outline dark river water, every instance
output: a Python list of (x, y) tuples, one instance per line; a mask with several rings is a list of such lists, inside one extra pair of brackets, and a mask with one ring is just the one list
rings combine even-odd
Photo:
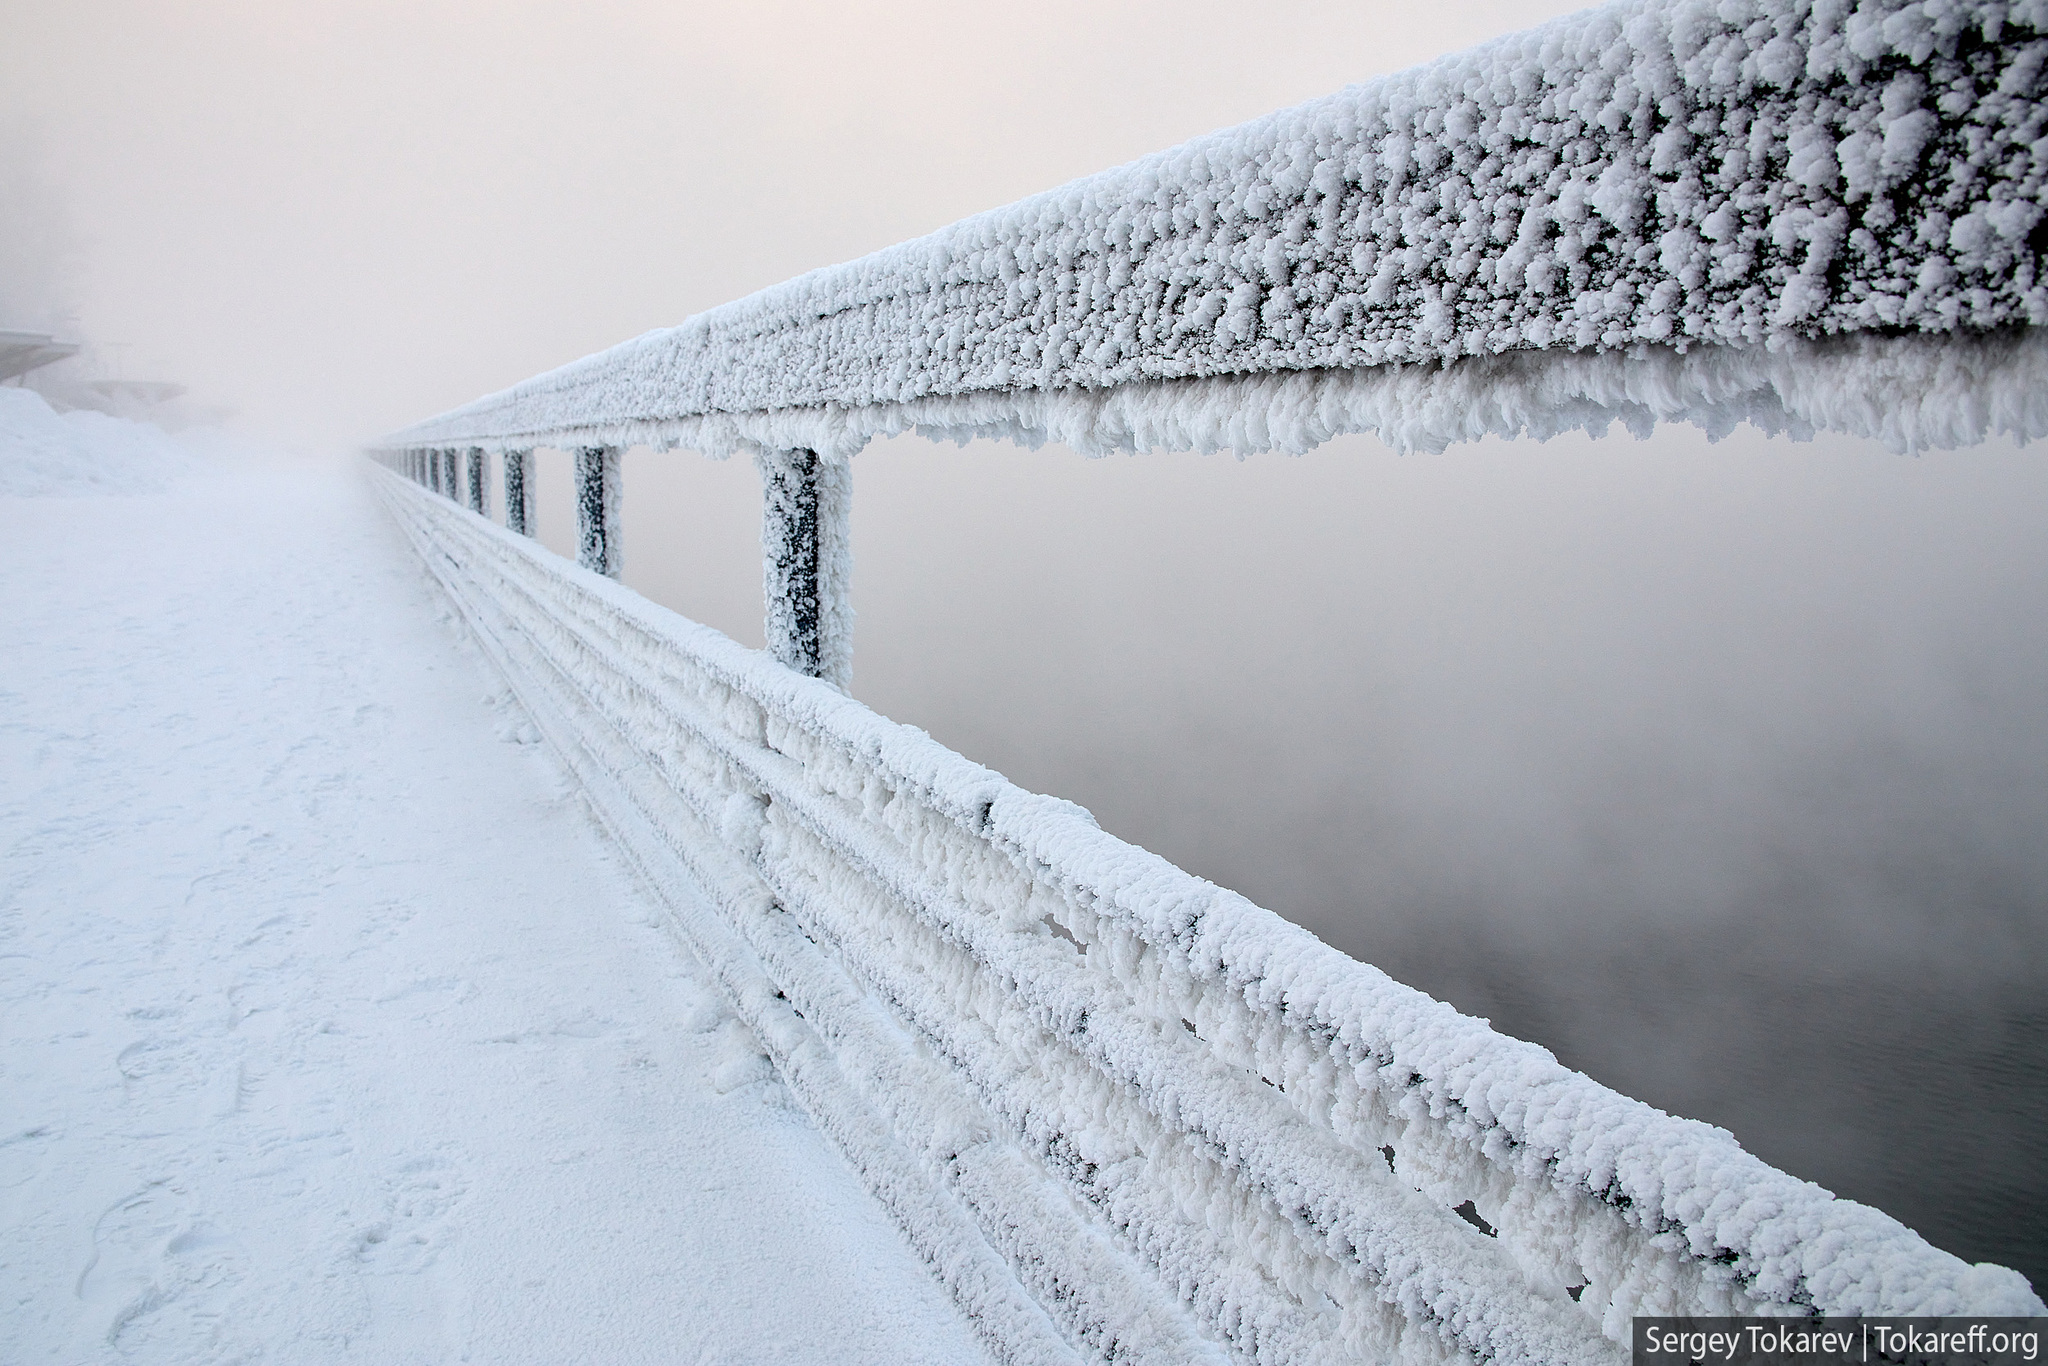
[(2048, 1085), (2041, 1074), (2048, 1049), (2048, 1006), (2036, 981), (1923, 978), (1907, 967), (1831, 969), (1805, 955), (1730, 954), (1726, 945), (1703, 938), (1651, 945), (1585, 946), (1574, 956), (1505, 952), (1462, 944), (1412, 944), (1379, 960), (1394, 974), (1493, 1021), (1498, 1029), (1544, 1042), (1567, 1064), (1654, 1105), (1728, 1128), (1765, 1161), (1898, 1217), (1935, 1244), (1974, 1261), (1998, 1261), (2048, 1285)]
[[(1111, 830), (1272, 908), (1342, 948), (1645, 1101), (1728, 1128), (1765, 1161), (1892, 1214), (1965, 1259), (2004, 1262), (2048, 1286), (2048, 609), (2048, 455), (2005, 447), (1908, 459), (1853, 441), (1795, 444), (1738, 435), (1716, 446), (1680, 430), (1652, 438), (1485, 444), (1436, 456), (1395, 457), (1367, 440), (1340, 442), (1304, 458), (1157, 456), (1086, 461), (1067, 452), (883, 442), (855, 460), (856, 695), (1030, 787), (1082, 802)], [(625, 582), (687, 614), (759, 645), (758, 489), (748, 462), (631, 452), (625, 466)], [(543, 452), (539, 488), (543, 540), (568, 546), (567, 460)]]

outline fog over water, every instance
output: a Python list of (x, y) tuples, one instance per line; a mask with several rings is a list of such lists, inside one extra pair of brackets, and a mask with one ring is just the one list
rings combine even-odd
[[(1357, 438), (1299, 457), (1115, 457), (891, 440), (855, 459), (855, 695), (1032, 788), (1079, 800), (1109, 829), (1253, 899), (1636, 1097), (1725, 1126), (1767, 1160), (1894, 1213), (1952, 1251), (2048, 1276), (2048, 453), (2002, 446), (1908, 459), (1854, 441), (1789, 442), (1662, 429), (1651, 438), (1481, 444), (1410, 458)], [(0, 303), (114, 344), (129, 376), (184, 380), (280, 448), (328, 454), (650, 327), (1190, 136), (1563, 12), (1570, 4), (1328, 5), (1046, 5), (1023, 13), (937, 5), (357, 4), (81, 3), (10, 13), (0, 81), (0, 207)], [(760, 643), (759, 486), (749, 463), (634, 451), (625, 459), (625, 582), (755, 646)], [(542, 539), (569, 545), (568, 460), (540, 455)]]
[[(1404, 458), (1359, 438), (1301, 457), (1110, 457), (894, 440), (855, 458), (856, 695), (1030, 787), (1082, 801), (1107, 828), (1284, 914), (1338, 945), (1643, 1099), (1729, 1128), (1767, 1160), (1893, 1212), (1959, 1254), (2048, 1273), (2048, 839), (2047, 464), (2010, 446), (1906, 459), (1849, 439), (1800, 443), (1668, 429), (1653, 437), (1487, 444)], [(625, 582), (750, 644), (761, 643), (757, 482), (749, 463), (635, 452), (625, 462)], [(541, 461), (542, 536), (570, 549), (569, 465), (558, 455)]]

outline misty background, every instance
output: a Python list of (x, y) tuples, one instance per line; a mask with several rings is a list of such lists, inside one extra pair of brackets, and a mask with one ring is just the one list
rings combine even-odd
[[(1068, 451), (882, 441), (855, 458), (855, 695), (1030, 787), (1081, 801), (1111, 830), (1282, 913), (1337, 945), (1652, 1104), (1726, 1126), (1765, 1160), (1893, 1213), (1951, 1251), (2048, 1276), (2048, 464), (2008, 444), (1907, 459), (1846, 438), (1799, 443), (1664, 428), (1652, 437), (1485, 443), (1403, 458), (1362, 437), (1300, 457), (1079, 457)], [(0, 326), (60, 331), (95, 348), (82, 362), (187, 384), (249, 435), (297, 458), (340, 459), (372, 436), (731, 298), (1191, 137), (1565, 12), (1571, 4), (820, 5), (122, 4), (7, 5), (0, 61)], [(631, 451), (624, 462), (625, 582), (675, 609), (760, 645), (759, 486), (749, 463)], [(567, 550), (572, 527), (567, 457), (540, 453), (541, 539)]]

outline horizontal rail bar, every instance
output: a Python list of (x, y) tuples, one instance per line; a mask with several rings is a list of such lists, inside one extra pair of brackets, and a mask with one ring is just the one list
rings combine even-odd
[[(1200, 448), (1300, 448), (1339, 430), (1377, 430), (1402, 447), (1644, 418), (1866, 432), (1907, 449), (2048, 433), (2041, 403), (1941, 403), (1942, 369), (1837, 343), (1934, 338), (1944, 350), (2048, 323), (2048, 59), (2048, 15), (2035, 0), (1629, 0), (1582, 13), (1211, 135), (843, 265), (819, 270), (514, 386), (386, 438), (387, 448), (484, 442), (688, 445), (708, 450), (805, 448), (842, 459), (879, 431), (1071, 439), (1101, 448), (1175, 442)], [(1365, 376), (1364, 390), (1306, 417), (1282, 400), (1297, 376)], [(1771, 360), (1819, 350), (1845, 377), (1836, 393), (1814, 396)], [(1629, 392), (1632, 369), (1641, 361), (1682, 382), (1663, 396)], [(1136, 419), (1097, 426), (1089, 410), (1128, 389)], [(1506, 408), (1485, 400), (1504, 360), (1520, 391)], [(2027, 349), (2031, 385), (2048, 373)]]

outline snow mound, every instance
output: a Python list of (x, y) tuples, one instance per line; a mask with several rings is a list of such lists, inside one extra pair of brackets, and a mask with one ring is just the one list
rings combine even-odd
[(193, 470), (192, 454), (161, 429), (87, 410), (58, 413), (34, 390), (0, 386), (0, 496), (25, 497), (150, 494), (160, 492)]
[[(2048, 0), (1621, 0), (1215, 134), (836, 267), (822, 269), (542, 375), (397, 434), (389, 446), (531, 446), (545, 439), (766, 448), (840, 412), (871, 414), (838, 430), (852, 449), (907, 408), (968, 404), (958, 425), (924, 413), (904, 423), (936, 435), (1042, 431), (1049, 395), (1084, 406), (1131, 387), (1153, 389), (1129, 436), (1251, 451), (1277, 444), (1206, 394), (1253, 378), (1417, 368), (1355, 415), (1402, 448), (1424, 448), (1510, 426), (1536, 436), (1643, 411), (1622, 373), (1638, 357), (1676, 373), (1683, 358), (1714, 354), (1670, 417), (1723, 429), (1732, 415), (1778, 429), (1840, 418), (1907, 448), (1981, 441), (1992, 429), (2043, 436), (2036, 404), (2012, 423), (1915, 417), (1921, 393), (1894, 389), (1898, 357), (1840, 373), (1840, 391), (1804, 412), (1761, 373), (1789, 352), (1859, 339), (1919, 341), (2035, 362), (2038, 353), (2011, 340), (2047, 322)], [(1526, 411), (1502, 414), (1459, 382), (1426, 381), (1514, 357)], [(1607, 372), (1532, 383), (1530, 370), (1610, 357)], [(1746, 395), (1727, 395), (1724, 371), (1758, 371)]]

